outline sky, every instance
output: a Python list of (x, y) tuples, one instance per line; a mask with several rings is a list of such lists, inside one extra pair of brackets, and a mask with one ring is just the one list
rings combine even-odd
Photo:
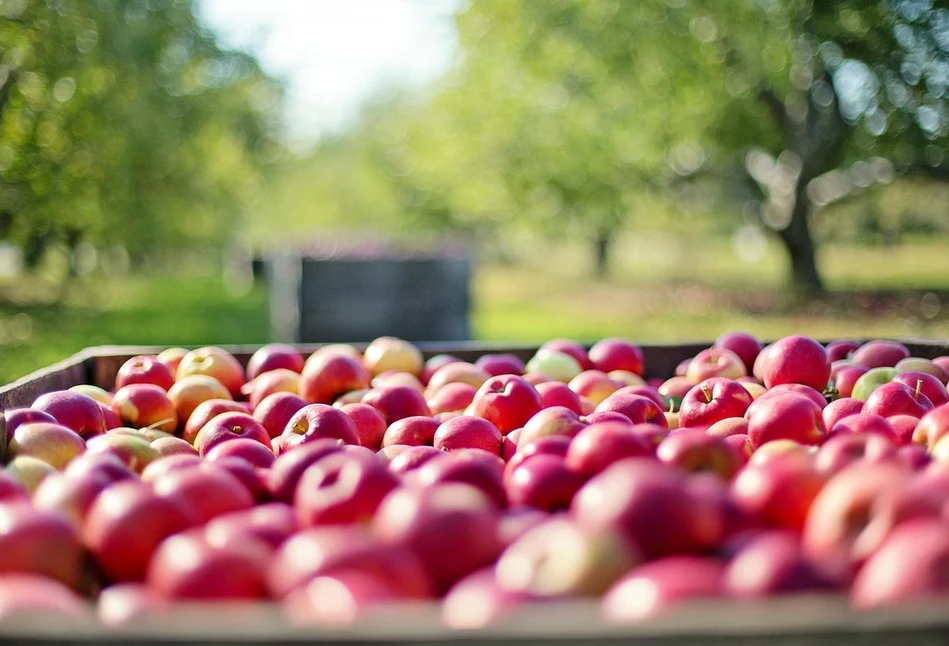
[(288, 134), (292, 142), (302, 145), (315, 143), (323, 133), (338, 132), (351, 124), (362, 103), (388, 88), (425, 85), (435, 79), (451, 66), (457, 54), (457, 41), (452, 17), (461, 5), (461, 0), (201, 0), (201, 18), (219, 37), (225, 45), (243, 49), (255, 54), (265, 70), (287, 82), (287, 112)]

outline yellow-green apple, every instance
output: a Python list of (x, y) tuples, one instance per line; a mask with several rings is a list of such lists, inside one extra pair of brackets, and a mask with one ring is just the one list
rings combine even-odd
[(593, 368), (608, 373), (615, 370), (621, 370), (628, 371), (640, 376), (644, 376), (644, 359), (642, 349), (636, 344), (621, 338), (607, 338), (597, 342), (590, 348), (588, 355)]
[(50, 475), (57, 473), (55, 468), (41, 459), (30, 456), (21, 456), (13, 458), (6, 466), (3, 472), (24, 488), (30, 495), (34, 493), (44, 479)]
[(393, 473), (400, 476), (415, 470), (420, 467), (430, 459), (443, 456), (442, 452), (431, 446), (417, 446), (395, 445), (398, 446), (404, 446), (405, 450), (401, 452), (390, 460), (388, 466), (389, 470)]
[(199, 526), (213, 518), (226, 513), (253, 507), (254, 499), (245, 485), (234, 475), (217, 463), (203, 463), (196, 466), (183, 468), (160, 475), (152, 483), (152, 489), (158, 496), (175, 501), (188, 512)]
[(769, 389), (777, 385), (789, 383), (797, 383), (809, 386), (822, 393), (828, 386), (831, 365), (825, 348), (812, 338), (800, 335), (792, 335), (774, 342), (763, 349), (755, 362), (754, 375)]
[(149, 441), (143, 436), (138, 437), (130, 434), (120, 434), (111, 433), (88, 439), (86, 448), (88, 452), (112, 455), (120, 459), (128, 468), (137, 473), (141, 473), (146, 466), (160, 457), (158, 451), (150, 445)]
[(143, 383), (156, 385), (167, 392), (175, 382), (175, 375), (167, 365), (159, 360), (157, 356), (147, 355), (141, 355), (129, 358), (119, 369), (115, 378), (115, 391), (127, 385)]
[(346, 444), (358, 444), (358, 436), (356, 428), (351, 418), (339, 409), (323, 404), (310, 404), (296, 412), (288, 423), (282, 435), (284, 439), (280, 451), (285, 451), (302, 444), (325, 438), (342, 440)]
[(729, 349), (713, 347), (699, 352), (691, 361), (684, 377), (696, 384), (709, 378), (718, 377), (736, 379), (747, 375), (744, 365), (739, 357)]
[(427, 397), (427, 405), (433, 415), (445, 412), (463, 411), (470, 405), (474, 398), (477, 388), (469, 384), (461, 382), (453, 382), (444, 385)]
[(67, 390), (87, 395), (105, 406), (110, 406), (112, 399), (112, 394), (104, 389), (90, 384), (80, 384), (71, 387)]
[(477, 391), (470, 407), (471, 412), (491, 422), (504, 434), (521, 427), (541, 409), (541, 398), (535, 387), (521, 377), (514, 375), (504, 375), (490, 378)]
[(541, 348), (526, 364), (525, 371), (545, 374), (552, 380), (567, 383), (583, 371), (581, 366), (571, 355), (561, 352)]
[(807, 397), (796, 393), (784, 393), (779, 395), (757, 399), (748, 408), (745, 415), (749, 425), (748, 434), (755, 449), (768, 442), (777, 439), (790, 439), (802, 444), (818, 444), (826, 437), (821, 408)]
[(898, 445), (890, 438), (885, 435), (877, 433), (858, 434), (854, 433), (839, 433), (831, 436), (819, 449), (815, 457), (815, 465), (817, 469), (825, 473), (834, 474), (855, 462), (878, 462), (890, 459), (896, 454)]
[(718, 421), (709, 426), (706, 432), (710, 435), (724, 438), (734, 435), (748, 435), (748, 422), (742, 417), (730, 417)]
[(824, 422), (825, 429), (832, 429), (835, 424), (842, 419), (849, 416), (861, 413), (863, 408), (863, 402), (854, 398), (846, 397), (842, 397), (830, 403), (822, 410), (822, 418)]
[(447, 420), (438, 426), (433, 436), (433, 442), (434, 448), (448, 452), (463, 448), (474, 448), (484, 450), (494, 455), (500, 455), (502, 436), (497, 427), (489, 421), (481, 417), (468, 415), (463, 415)]
[(178, 379), (174, 385), (168, 392), (168, 396), (175, 408), (180, 424), (187, 424), (192, 414), (202, 402), (215, 399), (234, 400), (227, 388), (219, 381), (211, 376), (195, 374)]
[(742, 544), (729, 563), (723, 579), (724, 590), (729, 596), (744, 599), (752, 599), (796, 592), (830, 590), (838, 587), (842, 581), (822, 569), (820, 565), (807, 558), (802, 551), (798, 534), (789, 530), (766, 530), (757, 532)]
[(113, 582), (140, 581), (144, 578), (147, 566), (154, 550), (165, 537), (185, 529), (195, 523), (186, 508), (178, 501), (156, 495), (149, 487), (137, 481), (118, 482), (102, 491), (90, 507), (83, 526), (82, 536), (85, 547), (94, 558), (101, 571)]
[(732, 331), (720, 335), (716, 340), (713, 347), (722, 348), (729, 350), (738, 356), (741, 360), (747, 374), (751, 373), (758, 355), (761, 351), (763, 346), (759, 340), (754, 336), (748, 333), (740, 331)]
[(37, 422), (19, 425), (16, 429), (12, 439), (7, 448), (7, 457), (30, 456), (42, 460), (58, 470), (62, 470), (69, 462), (86, 450), (85, 442), (79, 435), (70, 429), (58, 424), (45, 422)]
[(396, 370), (410, 373), (418, 377), (422, 375), (424, 367), (424, 359), (422, 353), (414, 344), (399, 338), (388, 336), (383, 336), (374, 340), (367, 346), (363, 356), (366, 367), (373, 376), (377, 375), (387, 370)]
[(880, 367), (870, 369), (858, 376), (852, 387), (850, 396), (865, 402), (869, 397), (877, 388), (890, 382), (896, 377), (898, 373), (895, 368), (889, 367)]
[(245, 372), (246, 380), (251, 381), (261, 374), (272, 370), (285, 369), (298, 373), (302, 372), (304, 365), (304, 360), (301, 354), (295, 347), (285, 344), (273, 343), (262, 346), (254, 352), (248, 361)]
[(276, 369), (259, 374), (254, 380), (245, 383), (241, 392), (247, 397), (251, 410), (255, 409), (263, 399), (274, 393), (281, 392), (287, 392), (300, 395), (301, 383), (301, 377), (299, 373), (286, 369)]
[(849, 359), (852, 354), (861, 344), (859, 341), (847, 339), (841, 339), (830, 342), (826, 347), (829, 360), (833, 362), (838, 360)]
[(904, 384), (913, 391), (917, 391), (928, 398), (934, 407), (949, 403), (949, 393), (941, 381), (933, 375), (927, 373), (914, 371), (900, 372), (892, 381)]
[(269, 434), (264, 427), (251, 416), (245, 413), (235, 412), (227, 412), (216, 416), (203, 426), (195, 439), (194, 444), (202, 457), (206, 456), (210, 450), (219, 444), (239, 438), (248, 438), (261, 444), (268, 450), (272, 450)]
[(241, 396), (241, 388), (245, 382), (244, 368), (233, 355), (221, 348), (214, 346), (209, 346), (193, 350), (182, 358), (176, 371), (176, 384), (185, 378), (191, 376), (202, 375), (214, 378), (223, 385), (235, 400)]
[(40, 396), (32, 404), (30, 408), (50, 414), (60, 424), (74, 431), (84, 439), (105, 433), (105, 422), (100, 408), (96, 400), (84, 394), (67, 390), (65, 391), (54, 391)]
[(568, 509), (575, 494), (585, 482), (586, 478), (581, 474), (569, 469), (563, 457), (547, 453), (534, 456), (510, 470), (505, 482), (505, 490), (511, 506), (527, 506), (551, 512), (564, 511)]
[(885, 438), (895, 445), (899, 444), (900, 438), (896, 430), (886, 418), (870, 413), (860, 413), (848, 416), (836, 422), (829, 430), (828, 438), (840, 435), (878, 435)]
[(924, 415), (919, 421), (913, 433), (912, 442), (925, 445), (931, 450), (935, 447), (936, 443), (949, 433), (949, 404), (943, 404)]
[(228, 456), (243, 460), (256, 467), (263, 468), (270, 468), (275, 460), (272, 450), (259, 441), (245, 436), (218, 443), (203, 456), (210, 462), (215, 461)]
[(747, 390), (734, 380), (723, 378), (709, 378), (691, 388), (683, 397), (678, 412), (678, 422), (683, 427), (704, 429), (723, 419), (742, 417), (754, 400)]
[(362, 399), (362, 402), (372, 406), (382, 415), (388, 425), (406, 417), (415, 416), (428, 416), (432, 413), (428, 408), (424, 395), (416, 389), (408, 386), (398, 385), (371, 389)]
[(849, 595), (854, 607), (863, 610), (918, 604), (925, 601), (944, 598), (949, 588), (949, 580), (946, 576), (944, 564), (949, 557), (949, 529), (944, 522), (936, 519), (919, 519), (901, 524), (886, 539), (882, 546), (868, 559), (855, 578)]
[(687, 428), (671, 433), (662, 440), (656, 449), (656, 456), (661, 463), (688, 472), (711, 472), (726, 480), (730, 480), (741, 467), (741, 461), (736, 453), (722, 438), (707, 434), (703, 429), (691, 429)]
[(500, 510), (507, 507), (507, 499), (503, 479), (504, 462), (480, 450), (458, 451), (450, 456), (444, 455), (427, 460), (415, 470), (410, 473), (409, 480), (413, 486), (430, 487), (452, 483), (468, 485), (476, 488), (488, 497)]
[(929, 374), (935, 377), (945, 386), (949, 380), (949, 370), (948, 370), (928, 359), (916, 357), (912, 357), (901, 360), (895, 367), (899, 373), (910, 372), (920, 372)]
[(513, 374), (520, 375), (525, 372), (525, 365), (523, 361), (515, 355), (508, 353), (489, 353), (481, 356), (475, 361), (475, 365), (482, 368), (491, 376), (496, 376), (506, 374)]
[(37, 625), (36, 622), (43, 622), (44, 627), (51, 624), (58, 628), (82, 626), (89, 627), (93, 622), (90, 614), (88, 602), (69, 587), (60, 582), (41, 575), (21, 573), (6, 573), (0, 579), (0, 620), (7, 625)]
[(594, 368), (589, 358), (588, 352), (583, 346), (576, 342), (568, 339), (555, 339), (545, 342), (539, 349), (560, 352), (569, 355), (574, 358), (581, 367), (582, 370), (588, 370)]
[(913, 389), (903, 383), (892, 381), (881, 386), (874, 390), (865, 401), (863, 412), (888, 417), (901, 414), (920, 418), (934, 408), (933, 404), (919, 388)]
[(384, 499), (373, 520), (372, 528), (384, 543), (407, 548), (420, 560), (439, 593), (444, 593), (459, 580), (496, 560), (502, 548), (498, 535), (499, 515), (493, 502), (481, 491), (468, 485), (451, 483), (416, 489), (405, 487), (397, 489)]
[(417, 415), (400, 419), (388, 426), (383, 437), (382, 446), (387, 447), (396, 445), (419, 446), (433, 446), (435, 433), (440, 425), (438, 421), (430, 417), (422, 415)]
[(188, 354), (189, 350), (178, 347), (171, 348), (168, 348), (160, 352), (157, 356), (158, 361), (166, 366), (170, 370), (173, 375), (176, 374), (178, 366), (183, 358)]
[(725, 565), (719, 558), (691, 555), (682, 555), (667, 557), (641, 565), (622, 577), (611, 587), (602, 600), (602, 613), (607, 620), (613, 622), (637, 622), (663, 614), (683, 603), (691, 600), (717, 598), (724, 596), (723, 584)]
[(399, 478), (389, 471), (384, 464), (371, 454), (363, 456), (340, 451), (327, 455), (313, 463), (301, 476), (294, 499), (294, 505), (300, 525), (308, 527), (335, 524), (365, 523), (371, 520), (382, 500), (399, 485)]
[(178, 426), (178, 417), (176, 408), (165, 390), (153, 384), (137, 383), (122, 387), (116, 392), (111, 406), (113, 411), (124, 423), (137, 428), (153, 427), (166, 432), (174, 432)]
[(541, 404), (542, 408), (546, 408), (554, 406), (560, 406), (568, 408), (582, 415), (582, 406), (581, 401), (577, 394), (569, 388), (567, 384), (557, 381), (551, 381), (542, 383), (534, 386), (541, 398)]
[(257, 540), (250, 539), (224, 546), (212, 546), (200, 530), (192, 530), (165, 538), (154, 552), (146, 574), (146, 582), (150, 590), (161, 598), (169, 600), (241, 600), (262, 599), (266, 597), (266, 586), (265, 573), (269, 550)]
[(642, 560), (640, 554), (616, 530), (608, 529), (594, 531), (571, 519), (561, 516), (532, 528), (507, 548), (501, 556), (496, 567), (496, 578), (502, 588), (541, 598), (595, 597), (601, 595), (620, 577)]
[(571, 390), (581, 396), (586, 397), (597, 404), (624, 385), (624, 383), (612, 378), (602, 371), (596, 370), (585, 370), (569, 381), (568, 385)]
[(293, 450), (277, 456), (269, 475), (268, 482), (268, 487), (274, 499), (280, 502), (292, 503), (299, 480), (303, 472), (316, 461), (329, 454), (340, 450), (344, 446), (342, 441), (338, 439), (325, 438), (315, 440), (297, 447)]
[(359, 403), (342, 405), (340, 409), (352, 419), (357, 431), (359, 445), (375, 451), (380, 449), (387, 427), (385, 420), (375, 408), (367, 404)]
[(300, 393), (308, 402), (330, 404), (340, 396), (350, 391), (368, 389), (370, 384), (370, 374), (360, 360), (349, 355), (324, 353), (312, 355), (307, 361), (302, 372), (300, 384)]
[(618, 391), (605, 399), (596, 407), (595, 412), (617, 412), (623, 414), (634, 424), (649, 423), (665, 427), (669, 424), (664, 416), (662, 407), (652, 399), (646, 396), (622, 392)]
[(635, 433), (631, 424), (620, 422), (601, 422), (592, 424), (580, 430), (570, 442), (566, 455), (566, 466), (575, 472), (589, 476), (596, 475), (615, 462), (626, 458), (652, 456), (654, 448), (642, 435)]
[(731, 496), (740, 510), (749, 516), (769, 526), (801, 530), (807, 521), (811, 507), (829, 477), (817, 469), (813, 458), (809, 455), (796, 452), (786, 452), (773, 456), (765, 462), (756, 463), (754, 454), (746, 466), (736, 475), (731, 486)]
[(524, 425), (518, 439), (518, 448), (522, 447), (543, 437), (551, 435), (564, 435), (568, 437), (573, 437), (587, 425), (573, 410), (560, 407), (552, 407), (550, 408), (542, 409), (532, 416)]
[[(278, 437), (282, 434), (293, 415), (307, 405), (306, 401), (301, 397), (292, 393), (283, 392), (270, 395), (262, 400), (254, 410), (253, 416), (267, 431), (271, 439)], [(220, 412), (227, 412), (225, 409)], [(210, 416), (205, 422), (210, 420)]]
[(869, 368), (886, 367), (893, 367), (902, 360), (910, 357), (911, 353), (902, 343), (886, 340), (873, 340), (862, 345), (854, 351), (851, 357), (853, 361)]
[(251, 509), (238, 511), (220, 515), (208, 523), (204, 528), (204, 534), (209, 543), (216, 546), (224, 545), (249, 538), (262, 541), (275, 551), (282, 543), (299, 530), (299, 524), (293, 507), (283, 502), (270, 502), (258, 505)]
[(534, 599), (529, 594), (507, 590), (498, 584), (494, 567), (485, 567), (462, 579), (449, 590), (441, 605), (441, 620), (448, 627), (455, 630), (470, 630), (483, 628), (495, 624), (515, 611), (526, 602)]
[(40, 510), (24, 501), (13, 501), (0, 504), (0, 526), (3, 530), (0, 534), (0, 572), (6, 575), (14, 573), (33, 574), (45, 576), (74, 588), (79, 585), (82, 554), (82, 546), (75, 527), (65, 516), (53, 511)]
[(157, 452), (159, 456), (163, 456), (179, 454), (198, 455), (197, 449), (195, 449), (194, 445), (178, 437), (168, 437), (158, 438), (150, 442), (150, 446)]

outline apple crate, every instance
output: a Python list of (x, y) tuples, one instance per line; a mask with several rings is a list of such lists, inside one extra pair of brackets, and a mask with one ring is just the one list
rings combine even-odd
[[(845, 597), (837, 594), (807, 594), (740, 603), (714, 600), (685, 603), (658, 617), (635, 624), (619, 625), (604, 623), (593, 600), (529, 604), (496, 625), (472, 631), (453, 631), (442, 625), (437, 604), (402, 604), (381, 608), (352, 627), (298, 628), (286, 624), (274, 603), (180, 604), (157, 620), (118, 630), (58, 621), (13, 621), (0, 625), (0, 641), (7, 643), (52, 644), (252, 644), (395, 645), (430, 646), (437, 644), (484, 645), (649, 644), (677, 645), (684, 644), (888, 644), (901, 640), (907, 643), (941, 645), (949, 643), (949, 615), (945, 601), (869, 613), (852, 611)], [(62, 361), (0, 388), (0, 410), (28, 406), (40, 394), (87, 382), (110, 390), (119, 367), (132, 356), (157, 353), (162, 348), (127, 346), (92, 347)], [(647, 376), (670, 376), (680, 362), (709, 346), (710, 342), (643, 345)], [(527, 360), (537, 347), (467, 342), (418, 343), (426, 357), (449, 352), (468, 362), (487, 352), (508, 352)], [(900, 339), (916, 357), (931, 358), (949, 353), (949, 340)], [(234, 346), (226, 348), (245, 364), (257, 346)], [(319, 345), (298, 345), (304, 355), (314, 351)], [(5, 441), (4, 420), (0, 414), (0, 442)]]

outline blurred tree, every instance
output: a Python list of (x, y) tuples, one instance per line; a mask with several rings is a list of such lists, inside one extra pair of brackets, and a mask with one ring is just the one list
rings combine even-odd
[(280, 152), (273, 136), (281, 86), (264, 74), (251, 56), (223, 49), (197, 21), (192, 0), (3, 0), (0, 4), (0, 236), (22, 245), (28, 265), (35, 265), (49, 245), (62, 244), (74, 249), (81, 241), (125, 247), (136, 260), (154, 249), (209, 242), (219, 245), (231, 236), (242, 212), (262, 194), (262, 168)]

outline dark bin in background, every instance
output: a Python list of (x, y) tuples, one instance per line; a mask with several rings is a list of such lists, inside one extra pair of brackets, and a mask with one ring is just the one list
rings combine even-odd
[(282, 253), (268, 257), (266, 274), (269, 287), (272, 337), (280, 341), (308, 343), (368, 341), (383, 335), (392, 335), (412, 341), (452, 341), (469, 339), (470, 282), (472, 271), (472, 259), (467, 245), (444, 241), (421, 250), (399, 248), (383, 243), (342, 244), (335, 240), (297, 253)]

